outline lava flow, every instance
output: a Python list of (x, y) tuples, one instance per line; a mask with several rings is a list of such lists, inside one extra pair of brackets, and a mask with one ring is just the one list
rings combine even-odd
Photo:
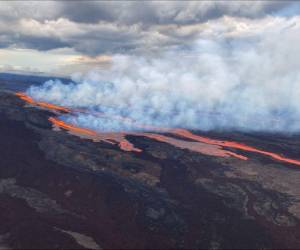
[(201, 142), (194, 142), (182, 140), (160, 134), (148, 133), (137, 133), (134, 135), (140, 136), (144, 136), (151, 139), (170, 144), (178, 148), (184, 149), (188, 149), (192, 151), (208, 155), (223, 157), (233, 156), (233, 157), (244, 160), (247, 160), (247, 157), (225, 150), (221, 147), (217, 145), (213, 145)]
[(24, 93), (22, 92), (17, 92), (16, 95), (17, 96), (21, 99), (28, 103), (30, 103), (32, 105), (41, 107), (46, 108), (51, 110), (60, 111), (67, 113), (71, 112), (70, 111), (70, 109), (60, 106), (44, 102), (36, 101), (34, 100), (30, 97)]
[(118, 143), (119, 146), (122, 150), (127, 151), (141, 152), (141, 150), (137, 148), (135, 148), (133, 144), (128, 141), (122, 133), (98, 133), (93, 130), (89, 129), (83, 128), (78, 127), (71, 124), (66, 123), (63, 121), (53, 117), (50, 117), (49, 120), (53, 125), (59, 128), (62, 128), (66, 130), (71, 132), (73, 134), (95, 140), (96, 141), (104, 141), (108, 143), (113, 144)]
[(298, 165), (300, 166), (300, 161), (288, 158), (281, 156), (278, 154), (267, 151), (261, 150), (247, 145), (232, 141), (227, 141), (211, 139), (206, 137), (200, 136), (193, 134), (189, 131), (184, 129), (174, 129), (173, 132), (174, 134), (197, 141), (214, 145), (218, 145), (224, 147), (232, 148), (250, 152), (253, 152), (265, 155), (277, 160), (293, 164)]
[(222, 149), (222, 147), (199, 142), (192, 142), (178, 139), (160, 134), (149, 133), (139, 132), (116, 132), (112, 133), (102, 132), (97, 132), (93, 130), (78, 127), (74, 126), (56, 118), (50, 117), (49, 120), (54, 126), (68, 130), (70, 133), (92, 139), (96, 141), (104, 141), (113, 144), (117, 143), (122, 150), (127, 151), (141, 152), (142, 150), (136, 147), (126, 139), (126, 135), (142, 136), (158, 141), (170, 144), (176, 147), (183, 149), (188, 149), (192, 151), (208, 155), (223, 157), (227, 157), (232, 156), (243, 160), (247, 160), (247, 157)]
[[(196, 135), (185, 129), (178, 129), (158, 128), (145, 125), (138, 125), (136, 127), (149, 128), (153, 131), (167, 132), (193, 141), (182, 140), (157, 133), (139, 132), (113, 132), (109, 133), (105, 132), (97, 132), (93, 130), (72, 125), (56, 118), (50, 117), (49, 120), (55, 127), (65, 129), (76, 135), (86, 137), (98, 141), (103, 141), (111, 144), (115, 144), (117, 143), (122, 150), (127, 151), (141, 152), (142, 150), (136, 147), (126, 139), (126, 135), (143, 136), (158, 141), (167, 143), (179, 148), (186, 149), (204, 154), (222, 157), (234, 157), (243, 160), (247, 160), (247, 157), (225, 149), (223, 148), (230, 148), (250, 152), (252, 152), (268, 156), (276, 160), (300, 166), (300, 160), (291, 159), (272, 152), (261, 150), (251, 146), (232, 141), (218, 140)], [(81, 112), (88, 113), (89, 111), (72, 110), (67, 108), (44, 102), (35, 101), (35, 100), (23, 93), (19, 92), (15, 94), (23, 100), (33, 105), (57, 111), (70, 113), (75, 112)], [(120, 119), (128, 122), (132, 121), (129, 118), (117, 116), (112, 116), (111, 119)], [(107, 114), (100, 113), (97, 115), (106, 116)]]
[(92, 137), (97, 135), (98, 134), (94, 131), (89, 129), (77, 127), (66, 123), (61, 120), (55, 119), (57, 118), (50, 117), (49, 120), (51, 122), (58, 127), (63, 128), (65, 129), (73, 132), (76, 133), (88, 136), (92, 136)]

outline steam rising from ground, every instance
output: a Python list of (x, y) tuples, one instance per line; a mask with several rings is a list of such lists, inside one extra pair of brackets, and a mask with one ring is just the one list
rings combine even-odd
[[(77, 74), (71, 79), (75, 82), (67, 85), (57, 80), (47, 82), (41, 87), (30, 87), (26, 93), (37, 99), (65, 106), (86, 108), (92, 111), (100, 111), (109, 114), (129, 117), (139, 124), (144, 124), (168, 127), (180, 127), (205, 130), (218, 129), (230, 129), (268, 131), (281, 131), (296, 132), (300, 130), (300, 60), (299, 29), (296, 24), (292, 31), (283, 29), (279, 32), (265, 31), (265, 33), (255, 37), (234, 39), (198, 40), (190, 47), (180, 47), (161, 53), (157, 56), (117, 55), (112, 57), (112, 66), (108, 69), (93, 71), (86, 75)], [(79, 126), (108, 131), (136, 129), (133, 122), (125, 122), (121, 119), (104, 118), (94, 113), (75, 116), (64, 115), (63, 119)]]

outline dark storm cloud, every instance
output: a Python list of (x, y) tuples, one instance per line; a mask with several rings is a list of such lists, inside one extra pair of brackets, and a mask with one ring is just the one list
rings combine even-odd
[(124, 41), (126, 40), (120, 41), (113, 41), (105, 39), (104, 39), (100, 41), (96, 41), (92, 39), (86, 39), (79, 43), (74, 44), (74, 49), (84, 54), (91, 56), (102, 54), (119, 53), (129, 52), (135, 50), (137, 47), (134, 41)]
[(242, 2), (210, 1), (197, 2), (163, 1), (117, 2), (101, 2), (97, 1), (81, 2), (68, 2), (61, 2), (59, 11), (62, 16), (76, 22), (95, 23), (102, 21), (131, 24), (139, 23), (144, 25), (159, 24), (188, 24), (202, 22), (212, 19), (221, 17), (225, 15), (234, 16), (256, 18), (269, 14), (276, 14), (294, 3), (288, 1), (262, 2), (250, 2), (240, 1)]
[(103, 2), (92, 2), (94, 1), (80, 2), (77, 1), (73, 2), (61, 2), (59, 3), (60, 7), (59, 13), (60, 11), (61, 16), (76, 22), (91, 23), (96, 23), (100, 21), (114, 21), (114, 17), (112, 12), (113, 11), (108, 8), (112, 8), (117, 7), (111, 4), (110, 5)]
[(1, 50), (3, 48), (5, 48), (11, 45), (11, 41), (10, 41), (9, 37), (5, 36), (7, 35), (1, 34), (0, 37), (0, 46)]
[(69, 47), (72, 46), (68, 43), (60, 40), (60, 39), (48, 37), (38, 37), (26, 36), (27, 35), (19, 37), (13, 41), (19, 46), (23, 48), (35, 49), (36, 50), (44, 51), (61, 48)]
[(163, 48), (176, 45), (187, 46), (199, 34), (199, 30), (189, 31), (183, 30), (190, 25), (196, 25), (225, 16), (244, 17), (252, 19), (261, 18), (267, 15), (296, 15), (300, 9), (295, 7), (298, 3), (285, 1), (279, 2), (230, 2), (213, 1), (193, 2), (167, 1), (163, 2), (153, 1), (129, 2), (122, 1), (114, 2), (92, 1), (68, 1), (56, 2), (51, 2), (6, 2), (0, 5), (0, 31), (1, 35), (0, 47), (7, 47), (11, 46), (41, 50), (49, 50), (57, 48), (70, 47), (84, 54), (93, 55), (104, 53), (112, 54)]

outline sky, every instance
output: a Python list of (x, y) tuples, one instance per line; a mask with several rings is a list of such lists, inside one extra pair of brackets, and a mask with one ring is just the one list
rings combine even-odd
[(293, 33), (299, 32), (300, 8), (300, 2), (290, 1), (201, 1), (128, 1), (116, 1), (110, 2), (98, 1), (0, 1), (0, 71), (6, 72), (11, 71), (30, 72), (69, 76), (76, 72), (88, 72), (93, 69), (110, 67), (114, 56), (125, 55), (132, 55), (145, 58), (157, 58), (163, 53), (178, 51), (179, 57), (198, 57), (194, 49), (197, 42), (208, 39), (228, 43), (243, 40), (254, 40), (267, 33), (289, 31)]
[[(0, 71), (42, 74), (71, 77), (72, 82), (66, 85), (55, 79), (48, 81), (42, 85), (29, 87), (26, 93), (35, 99), (65, 106), (104, 112), (108, 114), (128, 117), (140, 123), (165, 127), (180, 127), (205, 130), (218, 129), (233, 129), (263, 131), (300, 132), (300, 2), (296, 1), (111, 1), (78, 1), (0, 1)], [(76, 125), (101, 130), (117, 131), (128, 129), (114, 120), (102, 120), (94, 112), (61, 118)]]

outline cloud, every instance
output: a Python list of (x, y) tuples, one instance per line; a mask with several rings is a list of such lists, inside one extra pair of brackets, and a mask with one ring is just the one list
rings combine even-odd
[(71, 3), (65, 3), (63, 2), (59, 3), (61, 17), (68, 19), (75, 22), (82, 23), (97, 23), (103, 21), (113, 22), (115, 18), (113, 12), (123, 3), (110, 3), (95, 1), (81, 2), (75, 1)]
[(33, 49), (42, 51), (44, 50), (45, 51), (60, 48), (65, 48), (70, 46), (69, 43), (62, 41), (59, 39), (57, 39), (49, 37), (35, 37), (23, 35), (24, 36), (21, 36), (16, 39), (14, 39), (14, 43), (17, 44), (18, 47), (23, 48)]
[[(225, 30), (231, 28), (234, 32), (239, 28), (237, 23), (261, 23), (262, 20), (288, 16), (292, 17), (299, 14), (298, 3), (286, 1), (278, 2), (266, 1), (259, 2), (245, 1), (229, 3), (225, 1), (182, 2), (178, 1), (157, 1), (127, 2), (89, 1), (85, 2), (75, 1), (67, 1), (29, 2), (6, 2), (0, 5), (0, 26), (1, 38), (0, 47), (31, 48), (42, 51), (68, 47), (86, 55), (95, 56), (100, 54), (131, 53), (147, 53), (176, 46), (188, 46), (201, 36), (218, 35), (214, 26), (219, 25), (219, 36)], [(235, 26), (226, 22), (226, 18), (237, 20)]]
[(84, 56), (70, 56), (66, 58), (67, 59), (63, 61), (63, 64), (51, 71), (51, 74), (57, 75), (68, 76), (72, 75), (75, 72), (79, 72), (82, 74), (87, 73), (93, 69), (100, 69), (98, 68), (108, 69), (111, 65), (111, 60), (112, 60), (110, 56), (103, 55), (101, 56), (94, 57)]
[[(228, 34), (221, 39), (213, 39), (208, 34), (207, 38), (196, 39), (186, 48), (176, 46), (171, 50), (160, 52), (158, 57), (147, 55), (112, 55), (112, 67), (97, 71), (93, 71), (86, 75), (77, 74), (73, 79), (75, 83), (65, 85), (56, 80), (45, 83), (42, 87), (31, 87), (27, 93), (37, 99), (72, 107), (83, 107), (93, 111), (102, 111), (110, 115), (126, 116), (143, 124), (173, 127), (181, 127), (204, 130), (217, 129), (231, 129), (265, 131), (299, 132), (300, 128), (299, 122), (300, 108), (299, 102), (300, 88), (299, 59), (300, 47), (298, 42), (300, 31), (299, 17), (287, 19), (279, 16), (271, 22), (267, 19), (260, 21), (269, 24), (256, 31), (256, 27), (262, 27), (255, 22), (245, 19), (244, 26), (239, 22), (238, 28), (221, 29), (223, 34)], [(116, 130), (133, 129), (116, 122), (112, 119), (102, 119), (92, 113), (88, 115), (82, 114), (75, 116), (66, 116), (62, 118), (77, 125), (96, 129)], [(226, 21), (238, 25), (233, 21), (237, 18), (230, 18)], [(215, 29), (220, 29), (219, 24)]]
[(101, 21), (116, 22), (116, 23), (152, 25), (159, 24), (188, 24), (204, 22), (212, 19), (221, 17), (225, 15), (232, 16), (255, 18), (270, 14), (276, 14), (292, 4), (286, 1), (278, 2), (262, 2), (244, 1), (232, 3), (225, 1), (201, 1), (203, 2), (187, 1), (183, 2), (177, 1), (154, 1), (128, 2), (90, 1), (87, 3), (79, 2), (65, 3), (67, 2), (60, 3), (61, 8), (60, 11), (62, 16), (76, 22), (91, 23), (97, 23)]

